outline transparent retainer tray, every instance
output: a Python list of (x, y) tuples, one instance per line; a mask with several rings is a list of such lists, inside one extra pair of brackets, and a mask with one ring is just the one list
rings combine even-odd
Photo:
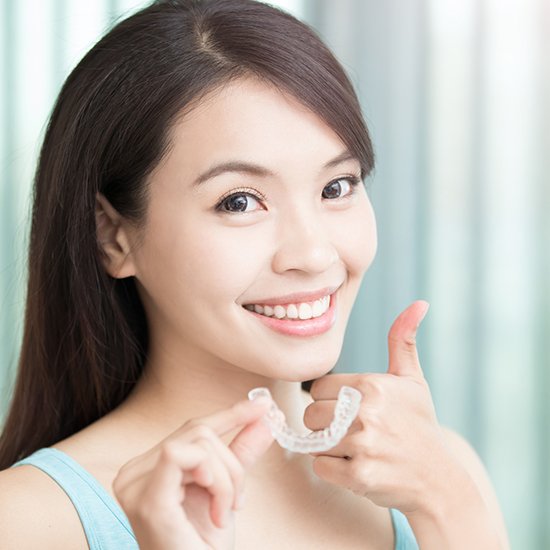
[(304, 435), (300, 435), (287, 425), (285, 416), (274, 401), (268, 388), (261, 387), (252, 389), (247, 395), (250, 400), (263, 396), (268, 397), (271, 401), (270, 409), (264, 418), (270, 429), (273, 436), (282, 447), (293, 452), (302, 453), (323, 452), (335, 447), (344, 436), (358, 413), (362, 395), (357, 389), (347, 386), (342, 386), (339, 391), (333, 420), (327, 428), (309, 433)]

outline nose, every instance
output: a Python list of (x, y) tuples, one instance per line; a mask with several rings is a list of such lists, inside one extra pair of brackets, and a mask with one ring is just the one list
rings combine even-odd
[(330, 229), (322, 221), (318, 213), (306, 215), (302, 212), (292, 216), (288, 216), (282, 221), (279, 229), (276, 249), (272, 262), (272, 268), (275, 273), (283, 273), (290, 270), (295, 270), (310, 273), (321, 273), (326, 271), (339, 260), (339, 255), (336, 247), (330, 238)]

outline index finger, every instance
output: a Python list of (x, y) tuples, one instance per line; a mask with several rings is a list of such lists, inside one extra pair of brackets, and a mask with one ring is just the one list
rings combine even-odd
[[(256, 421), (268, 411), (271, 401), (267, 398), (260, 397), (251, 401), (247, 399), (239, 401), (228, 409), (225, 409), (204, 417), (193, 419), (192, 422), (197, 424), (204, 425), (210, 428), (219, 436), (223, 436), (237, 428)], [(186, 428), (185, 424), (181, 430)]]

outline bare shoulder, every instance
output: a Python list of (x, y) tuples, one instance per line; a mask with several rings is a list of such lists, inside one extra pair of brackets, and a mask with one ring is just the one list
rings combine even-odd
[(88, 549), (85, 535), (77, 513), (68, 497), (52, 478), (37, 468), (29, 465), (22, 465), (16, 467), (0, 471), (0, 538), (3, 550), (28, 550), (38, 548), (49, 550), (61, 548)]
[(499, 532), (505, 548), (509, 548), (509, 543), (505, 523), (499, 503), (498, 499), (488, 473), (481, 459), (475, 450), (467, 440), (461, 435), (455, 431), (447, 427), (442, 427), (445, 439), (448, 446), (454, 455), (468, 472), (476, 484), (485, 501), (487, 507), (490, 511), (492, 515)]

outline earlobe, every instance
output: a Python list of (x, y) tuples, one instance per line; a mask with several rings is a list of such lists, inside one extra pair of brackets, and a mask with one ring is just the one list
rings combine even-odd
[(101, 257), (103, 265), (108, 274), (114, 278), (125, 278), (135, 275), (135, 268), (131, 251), (130, 241), (126, 223), (124, 219), (101, 193), (97, 193), (96, 198), (95, 214), (96, 220), (96, 231), (99, 248), (102, 253)]

